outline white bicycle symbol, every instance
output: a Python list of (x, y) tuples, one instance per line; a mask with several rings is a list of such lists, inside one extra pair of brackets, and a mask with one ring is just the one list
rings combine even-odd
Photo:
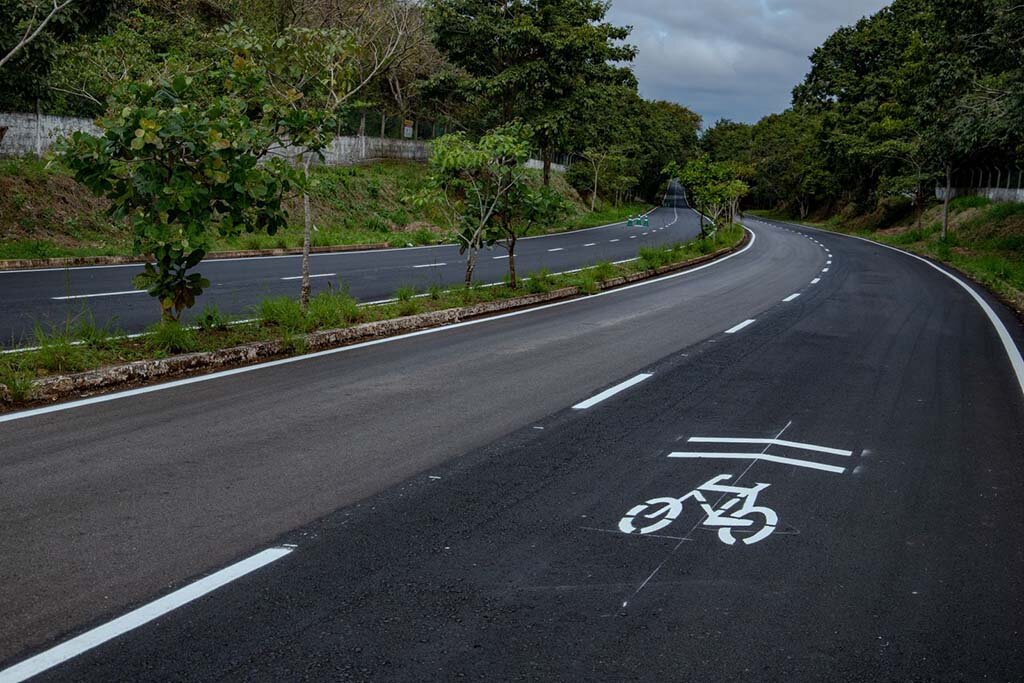
[[(751, 487), (728, 486), (719, 482), (730, 480), (732, 475), (724, 474), (713, 478), (681, 498), (657, 498), (649, 500), (629, 510), (619, 523), (619, 530), (627, 534), (650, 534), (665, 528), (678, 518), (682, 511), (684, 502), (692, 497), (698, 502), (706, 515), (704, 526), (719, 527), (718, 534), (720, 541), (728, 545), (734, 545), (738, 539), (733, 535), (733, 529), (756, 530), (753, 534), (741, 536), (742, 544), (751, 545), (765, 539), (774, 532), (778, 521), (777, 513), (769, 508), (755, 505), (758, 494), (770, 485), (761, 482)], [(712, 507), (701, 491), (726, 494)]]

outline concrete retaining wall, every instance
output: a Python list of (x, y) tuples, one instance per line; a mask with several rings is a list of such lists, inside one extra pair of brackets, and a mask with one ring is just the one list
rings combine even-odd
[[(1011, 202), (1024, 203), (1024, 188), (952, 188), (951, 193), (951, 198), (963, 196), (978, 196), (985, 197), (995, 202)], [(945, 187), (940, 187), (936, 189), (936, 198), (942, 201), (945, 197)]]

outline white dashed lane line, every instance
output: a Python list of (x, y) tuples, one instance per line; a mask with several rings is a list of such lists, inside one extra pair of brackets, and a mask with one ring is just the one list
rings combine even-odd
[(811, 281), (811, 284), (817, 284), (820, 282), (821, 278), (816, 278)]
[(621, 383), (602, 392), (585, 401), (572, 406), (576, 410), (586, 410), (609, 398), (650, 378), (653, 375), (644, 373), (636, 376), (631, 379)]
[(559, 252), (564, 250), (564, 248), (551, 248), (553, 249), (548, 249), (548, 252)]
[(799, 293), (795, 293), (784, 299), (783, 298), (783, 302), (791, 302), (801, 296), (801, 294)]
[(757, 321), (754, 319), (749, 319), (725, 331), (725, 334), (734, 334), (738, 332), (752, 324)]
[[(335, 277), (337, 273), (326, 273), (324, 274), (312, 274), (308, 277), (312, 278), (310, 279), (317, 278)], [(286, 281), (301, 280), (303, 276), (292, 276), (288, 277), (282, 277), (281, 280)]]
[(442, 263), (428, 264), (424, 264), (413, 266), (413, 268), (417, 269), (428, 268), (443, 267), (448, 264), (443, 262)]

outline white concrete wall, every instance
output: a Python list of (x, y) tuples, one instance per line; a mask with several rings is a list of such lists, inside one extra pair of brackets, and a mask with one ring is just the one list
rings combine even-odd
[[(102, 133), (91, 120), (79, 118), (47, 116), (37, 117), (33, 114), (18, 114), (0, 113), (0, 128), (7, 127), (7, 131), (0, 145), (0, 157), (45, 154), (57, 138), (75, 131), (83, 131), (98, 135)], [(343, 166), (370, 160), (385, 159), (426, 161), (430, 154), (430, 145), (428, 141), (370, 137), (342, 136), (335, 139), (330, 148), (325, 151), (324, 164)], [(290, 149), (281, 152), (281, 156), (292, 157), (299, 155), (297, 150)], [(527, 165), (532, 168), (541, 168), (543, 163), (531, 159)], [(565, 166), (554, 164), (553, 169), (558, 172), (565, 172)]]
[[(1024, 203), (1024, 188), (952, 188), (951, 193), (951, 198), (955, 198), (961, 196), (978, 196), (985, 197), (996, 202), (1015, 202)], [(943, 201), (945, 197), (945, 187), (936, 187), (936, 198)]]

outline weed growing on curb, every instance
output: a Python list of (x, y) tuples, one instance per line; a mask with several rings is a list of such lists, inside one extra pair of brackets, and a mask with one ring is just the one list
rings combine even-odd
[(147, 329), (146, 346), (152, 351), (159, 354), (168, 355), (193, 352), (199, 348), (199, 342), (195, 330), (185, 327), (174, 321), (162, 321)]

